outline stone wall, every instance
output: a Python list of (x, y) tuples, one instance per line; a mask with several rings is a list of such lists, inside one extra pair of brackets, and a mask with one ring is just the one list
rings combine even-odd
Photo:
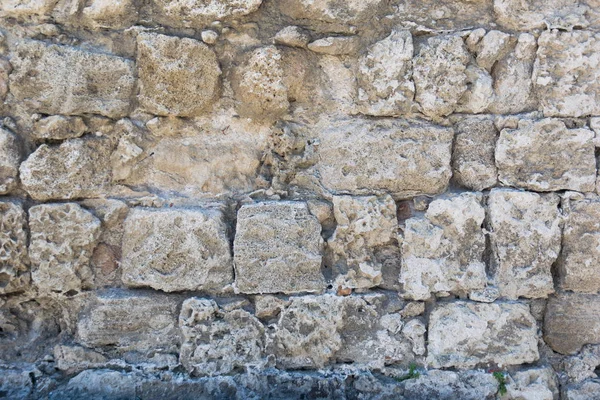
[(15, 399), (347, 399), (600, 399), (600, 212), (597, 148), (600, 144), (600, 1), (594, 0), (0, 0), (0, 397)]

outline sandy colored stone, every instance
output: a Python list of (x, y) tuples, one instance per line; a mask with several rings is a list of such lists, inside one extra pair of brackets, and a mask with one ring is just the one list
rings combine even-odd
[(556, 194), (541, 195), (537, 193), (520, 191), (509, 189), (493, 189), (488, 197), (489, 225), (494, 276), (500, 292), (500, 296), (512, 299), (520, 297), (534, 298), (545, 297), (554, 292), (554, 287), (551, 269), (561, 249), (561, 220), (559, 212), (559, 198)]
[(460, 185), (472, 190), (482, 190), (496, 185), (497, 181), (497, 171), (494, 154), (498, 133), (491, 118), (481, 117), (468, 117), (459, 120), (455, 126), (456, 132), (452, 156), (452, 163), (453, 179)]
[(168, 292), (187, 290), (220, 290), (234, 279), (227, 230), (222, 213), (214, 210), (198, 209), (135, 209), (130, 211), (124, 224), (122, 273), (122, 280), (126, 285), (134, 287), (147, 286)]
[(263, 0), (150, 0), (154, 11), (153, 15), (155, 19), (162, 23), (170, 26), (199, 28), (203, 27), (216, 20), (226, 20), (241, 17), (252, 13), (258, 10)]
[(27, 217), (20, 204), (6, 201), (0, 202), (0, 294), (5, 294), (25, 289), (30, 280), (27, 252)]
[(255, 314), (257, 318), (266, 319), (272, 318), (276, 316), (288, 305), (289, 305), (289, 301), (270, 295), (266, 295), (262, 296), (255, 296)]
[(310, 36), (308, 32), (302, 28), (297, 26), (288, 26), (278, 31), (274, 38), (274, 43), (277, 44), (293, 47), (306, 48), (310, 40)]
[(357, 78), (359, 83), (358, 98), (361, 103), (361, 110), (364, 114), (378, 116), (397, 116), (410, 110), (413, 102), (416, 87), (412, 81), (412, 60), (414, 51), (412, 35), (409, 31), (401, 30), (393, 30), (389, 36), (371, 45), (359, 59), (358, 74)]
[(321, 271), (322, 249), (321, 226), (316, 217), (310, 214), (305, 202), (262, 202), (243, 206), (238, 210), (236, 233), (234, 243), (235, 285), (241, 293), (291, 293), (320, 291), (326, 286)]
[(404, 236), (402, 243), (402, 267), (399, 281), (403, 286), (405, 296), (414, 300), (427, 300), (434, 294), (443, 296), (451, 293), (462, 295), (486, 287), (487, 279), (483, 256), (485, 249), (485, 237), (482, 229), (485, 213), (481, 204), (482, 198), (481, 193), (465, 193), (446, 199), (439, 199), (431, 202), (424, 216), (412, 218), (405, 221)]
[(83, 23), (88, 26), (95, 29), (100, 29), (104, 28), (111, 29), (123, 29), (135, 24), (138, 16), (137, 6), (135, 0), (93, 0), (87, 1), (86, 5), (82, 10)]
[(0, 128), (0, 194), (6, 194), (12, 191), (18, 184), (19, 166), (21, 159), (21, 153), (17, 137), (11, 132), (5, 129)]
[(538, 50), (532, 78), (536, 94), (540, 101), (541, 108), (545, 116), (554, 116), (577, 117), (600, 114), (600, 61), (596, 55), (600, 50), (600, 33), (578, 30), (570, 32), (561, 32), (555, 30), (543, 32), (538, 40)]
[(11, 63), (14, 69), (10, 77), (10, 91), (17, 101), (23, 102), (29, 109), (46, 114), (55, 114), (76, 115), (88, 113), (98, 114), (113, 118), (123, 117), (128, 114), (134, 86), (134, 63), (124, 58), (110, 55), (86, 51), (71, 47), (44, 44), (38, 41), (23, 41), (15, 44), (11, 51)]
[(219, 93), (221, 70), (214, 51), (203, 43), (192, 39), (148, 33), (140, 33), (137, 40), (137, 59), (139, 82), (139, 91), (138, 100), (143, 110), (156, 115), (189, 117), (198, 115), (214, 102)]
[(356, 53), (359, 49), (360, 43), (360, 39), (355, 36), (330, 36), (332, 37), (327, 37), (316, 40), (308, 44), (308, 49), (316, 53), (332, 55), (347, 55)]
[(450, 165), (451, 145), (453, 137), (453, 129), (415, 121), (382, 119), (378, 120), (354, 119), (332, 123), (320, 132), (318, 151), (319, 161), (315, 168), (324, 187), (335, 193), (346, 193), (358, 195), (385, 191), (396, 197), (411, 197), (421, 194), (437, 194), (446, 190), (451, 174)]
[(48, 15), (52, 12), (57, 0), (3, 0), (0, 4), (0, 17), (10, 17), (25, 20), (32, 18), (37, 18)]
[(32, 281), (40, 291), (50, 293), (65, 293), (71, 291), (80, 291), (85, 288), (89, 288), (93, 277), (89, 264), (93, 250), (97, 243), (100, 233), (100, 221), (89, 212), (77, 204), (73, 203), (47, 204), (34, 206), (29, 209), (29, 224), (31, 235), (29, 249), (29, 257), (31, 261)]
[(589, 17), (587, 14), (590, 10), (586, 1), (568, 0), (553, 1), (539, 0), (530, 0), (526, 2), (515, 0), (494, 0), (494, 10), (497, 22), (508, 29), (515, 30), (554, 29), (561, 29), (570, 31), (575, 27), (581, 28), (589, 26)]
[(581, 350), (582, 346), (588, 344), (600, 344), (600, 297), (596, 295), (571, 293), (560, 293), (549, 299), (546, 309), (544, 320), (544, 340), (553, 350), (561, 354), (574, 354)]
[(37, 140), (61, 140), (77, 138), (83, 135), (88, 129), (85, 123), (81, 117), (76, 117), (57, 115), (46, 117), (41, 119), (34, 124), (33, 137)]
[(213, 300), (197, 298), (192, 298), (184, 301), (179, 319), (179, 326), (182, 332), (183, 340), (180, 352), (180, 361), (190, 374), (196, 376), (215, 375), (231, 373), (235, 368), (245, 368), (251, 365), (259, 365), (262, 358), (265, 344), (264, 326), (257, 319), (245, 310), (239, 309), (228, 311), (222, 310)]
[(429, 30), (438, 31), (459, 30), (476, 26), (486, 25), (493, 21), (492, 4), (492, 0), (405, 0), (395, 5), (395, 14), (398, 18), (401, 25), (414, 29), (413, 26)]
[[(8, 93), (9, 87), (9, 75), (12, 70), (12, 66), (8, 60), (0, 58), (0, 101), (4, 101)], [(0, 43), (0, 54), (4, 53), (3, 52), (3, 47)]]
[(279, 8), (282, 13), (295, 19), (303, 19), (342, 24), (355, 24), (359, 22), (365, 21), (374, 16), (383, 4), (383, 0), (351, 0), (337, 3), (326, 0), (283, 0), (278, 2)]
[(573, 190), (584, 192), (592, 192), (595, 188), (596, 164), (593, 139), (595, 133), (588, 129), (568, 129), (563, 121), (549, 118), (536, 121), (520, 119), (518, 129), (502, 129), (497, 144), (495, 155), (500, 181), (507, 185), (538, 191)]
[(86, 197), (96, 197), (103, 193), (108, 187), (111, 179), (109, 164), (109, 153), (110, 149), (108, 141), (104, 139), (78, 139), (65, 140), (61, 145), (53, 145), (41, 144), (20, 166), (20, 176), (23, 187), (33, 199), (42, 201), (54, 199), (74, 199)]
[(415, 99), (420, 105), (424, 114), (430, 117), (439, 117), (451, 114), (455, 109), (459, 101), (467, 89), (467, 79), (466, 70), (470, 57), (461, 37), (456, 35), (444, 35), (431, 37), (417, 47), (418, 51), (413, 60), (413, 77), (416, 90)]
[(539, 368), (533, 368), (511, 373), (506, 385), (507, 393), (503, 398), (514, 400), (526, 399), (547, 400), (555, 400), (559, 398), (558, 384), (555, 371), (550, 367), (543, 367)]
[(447, 367), (469, 368), (481, 364), (492, 363), (504, 365), (515, 365), (537, 361), (539, 357), (537, 341), (537, 328), (535, 320), (532, 316), (527, 305), (514, 303), (495, 303), (489, 304), (459, 301), (437, 305), (429, 319), (427, 363), (434, 368)]

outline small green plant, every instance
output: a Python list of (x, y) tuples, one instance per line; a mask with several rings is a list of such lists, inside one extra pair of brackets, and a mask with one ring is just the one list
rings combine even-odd
[(505, 374), (504, 373), (500, 371), (495, 371), (497, 372), (493, 372), (493, 377), (497, 380), (499, 384), (499, 388), (498, 391), (500, 395), (503, 395), (507, 393), (506, 382)]
[(409, 369), (408, 373), (400, 377), (395, 378), (398, 382), (402, 382), (409, 379), (415, 379), (419, 377), (420, 373), (416, 371), (417, 366), (414, 362), (409, 365)]

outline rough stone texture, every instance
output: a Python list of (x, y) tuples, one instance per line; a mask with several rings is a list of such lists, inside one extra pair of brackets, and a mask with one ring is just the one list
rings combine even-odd
[(107, 0), (92, 0), (87, 2), (85, 7), (81, 10), (84, 24), (92, 28), (97, 29), (107, 28), (112, 29), (121, 29), (126, 28), (134, 24), (138, 16), (138, 12), (135, 0), (121, 0), (117, 1)]
[(20, 176), (23, 187), (33, 199), (42, 201), (55, 199), (60, 200), (74, 199), (88, 197), (97, 197), (107, 188), (111, 178), (108, 160), (109, 144), (104, 139), (72, 139), (64, 142), (58, 146), (43, 144), (20, 165)]
[(445, 190), (451, 175), (450, 164), (451, 146), (453, 130), (425, 123), (400, 120), (388, 120), (374, 121), (359, 119), (333, 124), (321, 133), (318, 154), (320, 160), (316, 167), (324, 187), (336, 193), (370, 194), (374, 191), (387, 191), (395, 197), (409, 197), (421, 194), (436, 194)]
[(589, 380), (584, 382), (577, 384), (570, 385), (565, 388), (563, 398), (567, 400), (584, 400), (596, 398), (600, 396), (600, 383), (596, 380)]
[(332, 37), (326, 37), (315, 41), (308, 44), (308, 49), (316, 53), (332, 55), (346, 55), (355, 53), (359, 50), (360, 42), (359, 37), (351, 36), (346, 37), (342, 36), (334, 36)]
[(83, 135), (88, 128), (81, 117), (74, 117), (58, 115), (43, 118), (36, 122), (33, 133), (34, 138), (41, 141), (46, 140), (61, 140), (77, 138)]
[(408, 0), (397, 3), (395, 13), (398, 16), (401, 24), (411, 28), (436, 31), (457, 30), (480, 25), (485, 25), (492, 21), (492, 0), (477, 0), (473, 1), (467, 0)]
[(579, 351), (584, 344), (600, 344), (600, 302), (597, 296), (585, 294), (565, 293), (561, 293), (549, 299), (545, 314), (544, 323), (544, 341), (555, 351), (562, 354), (573, 354)]
[(155, 18), (160, 22), (172, 26), (197, 28), (202, 27), (213, 21), (240, 17), (255, 12), (261, 6), (262, 0), (190, 0), (151, 0), (151, 4), (156, 12)]
[(28, 372), (15, 369), (8, 369), (2, 368), (0, 371), (0, 392), (5, 398), (12, 399), (23, 399), (28, 397), (31, 393), (33, 384)]
[(518, 129), (503, 129), (498, 140), (495, 154), (499, 175), (499, 179), (503, 184), (537, 191), (574, 190), (585, 192), (592, 192), (595, 188), (596, 165), (593, 140), (594, 132), (588, 129), (568, 129), (563, 121), (554, 119), (543, 119), (538, 121), (520, 120)]
[(91, 286), (92, 274), (89, 265), (91, 256), (100, 234), (100, 221), (90, 213), (75, 203), (65, 203), (63, 204), (50, 204), (34, 206), (29, 209), (29, 225), (31, 233), (29, 249), (29, 257), (32, 267), (32, 281), (40, 291), (50, 293), (66, 293), (70, 291), (78, 291)]
[(385, 2), (381, 0), (352, 0), (341, 3), (333, 3), (327, 0), (283, 0), (278, 2), (281, 12), (295, 19), (301, 19), (316, 20), (333, 23), (353, 24), (362, 21), (366, 20), (374, 16), (378, 9)]
[(516, 0), (494, 0), (494, 10), (498, 22), (503, 26), (509, 29), (520, 30), (528, 30), (554, 28), (567, 30), (571, 30), (576, 27), (578, 28), (587, 27), (594, 19), (590, 12), (594, 12), (594, 6), (598, 6), (593, 0), (589, 1), (563, 0), (559, 1), (552, 1), (536, 0), (524, 2)]
[(396, 216), (396, 206), (390, 195), (379, 199), (374, 196), (357, 197), (345, 196), (333, 196), (333, 211), (337, 225), (335, 231), (327, 242), (328, 249), (333, 253), (334, 264), (343, 264), (335, 267), (349, 272), (336, 279), (336, 287), (340, 285), (345, 288), (366, 288), (380, 285), (382, 278), (382, 262), (377, 259), (376, 252), (380, 247), (393, 245), (397, 240), (398, 223)]
[(265, 341), (264, 327), (258, 320), (245, 310), (239, 309), (229, 311), (221, 310), (213, 300), (196, 298), (185, 300), (182, 306), (179, 323), (183, 336), (183, 342), (181, 348), (180, 359), (185, 368), (193, 375), (214, 375), (231, 373), (235, 368), (241, 368), (253, 364), (260, 364), (264, 349)]
[(14, 70), (10, 76), (10, 92), (32, 110), (47, 114), (57, 114), (76, 115), (86, 113), (94, 113), (113, 118), (125, 116), (129, 110), (134, 84), (133, 62), (120, 57), (85, 51), (70, 47), (49, 45), (36, 41), (24, 41), (16, 44), (12, 50), (10, 60)]
[(278, 31), (274, 38), (274, 43), (293, 47), (306, 48), (310, 41), (310, 37), (309, 33), (305, 30), (297, 26), (288, 26)]
[(236, 277), (235, 284), (238, 290), (243, 293), (293, 293), (318, 291), (324, 289), (325, 282), (320, 271), (321, 265), (323, 240), (320, 235), (321, 227), (316, 217), (310, 214), (305, 202), (263, 202), (244, 206), (238, 211), (236, 233), (234, 243), (234, 260)]
[(485, 212), (481, 205), (482, 197), (481, 193), (465, 193), (452, 198), (432, 201), (423, 217), (417, 217), (406, 220), (402, 245), (402, 266), (400, 278), (406, 296), (415, 300), (428, 300), (432, 293), (442, 296), (452, 293), (464, 295), (473, 290), (481, 289), (486, 286), (487, 280), (483, 256), (485, 248), (485, 240), (482, 228)]
[(222, 213), (214, 210), (169, 208), (156, 210), (146, 209), (134, 209), (130, 211), (124, 225), (122, 271), (122, 279), (126, 285), (136, 287), (147, 286), (168, 292), (187, 290), (219, 290), (233, 281), (233, 270), (227, 230)]
[(545, 116), (557, 116), (576, 117), (600, 114), (600, 60), (595, 56), (600, 50), (600, 34), (586, 31), (561, 32), (554, 30), (543, 32), (538, 40), (539, 47), (532, 77), (535, 89)]
[(510, 375), (510, 378), (506, 387), (507, 391), (506, 398), (511, 399), (528, 399), (551, 400), (559, 399), (558, 386), (555, 372), (551, 367), (537, 368), (520, 371)]
[(530, 313), (529, 307), (523, 304), (509, 303), (498, 303), (488, 304), (465, 302), (461, 301), (438, 305), (433, 311), (430, 317), (428, 336), (429, 343), (427, 361), (433, 368), (448, 367), (468, 368), (480, 364), (491, 363), (502, 364), (503, 366), (534, 362), (539, 358), (535, 320)]
[(8, 130), (0, 128), (0, 194), (6, 194), (13, 190), (17, 186), (18, 182), (19, 166), (21, 159), (20, 151), (16, 136)]
[(24, 289), (30, 280), (28, 263), (27, 248), (27, 219), (21, 205), (10, 202), (4, 201), (0, 203), (0, 294), (6, 294)]
[(492, 375), (479, 371), (472, 371), (460, 372), (437, 370), (431, 370), (415, 379), (410, 379), (406, 381), (404, 394), (406, 399), (422, 400), (435, 399), (440, 399), (449, 400), (458, 398), (468, 400), (495, 399), (497, 391), (497, 382)]
[[(536, 193), (505, 189), (492, 189), (488, 199), (489, 214), (488, 216), (494, 277), (502, 297), (514, 299), (521, 297), (533, 298), (544, 297), (554, 292), (554, 287), (551, 269), (558, 256), (561, 246), (561, 221), (558, 208), (559, 198), (556, 194), (541, 195)], [(521, 232), (527, 232), (526, 237)]]
[(145, 111), (156, 115), (189, 117), (198, 115), (212, 103), (219, 92), (221, 70), (214, 51), (201, 42), (187, 38), (181, 38), (155, 34), (143, 33), (138, 35), (137, 46), (137, 60), (139, 80), (139, 101), (141, 108)]

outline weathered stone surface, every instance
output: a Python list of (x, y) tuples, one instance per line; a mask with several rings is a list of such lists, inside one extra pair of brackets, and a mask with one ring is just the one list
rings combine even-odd
[[(12, 66), (8, 60), (0, 58), (0, 101), (4, 101), (8, 93), (9, 85), (9, 75), (12, 70)], [(2, 54), (2, 45), (0, 40), (0, 54)]]
[(65, 141), (58, 146), (43, 144), (20, 165), (20, 176), (23, 187), (33, 199), (42, 201), (54, 199), (74, 199), (86, 197), (99, 197), (109, 186), (110, 180), (109, 157), (110, 145), (108, 141), (103, 139), (82, 139), (78, 138)]
[(494, 10), (497, 22), (508, 29), (517, 30), (552, 29), (562, 29), (570, 31), (575, 27), (581, 28), (586, 27), (590, 24), (590, 17), (588, 14), (590, 10), (590, 4), (594, 3), (587, 1), (567, 0), (555, 1), (533, 0), (525, 2), (517, 0), (494, 0)]
[(127, 352), (137, 352), (151, 354), (172, 353), (177, 351), (178, 343), (177, 315), (178, 303), (177, 298), (155, 293), (113, 290), (99, 293), (90, 300), (80, 315), (77, 325), (77, 340), (85, 346), (90, 347), (113, 349), (120, 353)]
[(594, 132), (588, 129), (568, 129), (563, 121), (554, 119), (544, 119), (537, 121), (521, 119), (517, 129), (503, 129), (498, 140), (495, 154), (499, 175), (499, 180), (506, 185), (515, 186), (537, 191), (574, 190), (585, 192), (592, 192), (595, 188), (596, 163), (593, 142)]
[(19, 166), (21, 159), (20, 151), (16, 136), (8, 130), (0, 128), (0, 194), (6, 194), (13, 190), (17, 186), (18, 182)]
[(562, 240), (562, 249), (558, 264), (562, 289), (580, 292), (593, 293), (600, 292), (600, 200), (595, 198), (571, 201), (567, 210)]
[(293, 47), (306, 48), (310, 40), (310, 36), (308, 32), (300, 27), (296, 26), (288, 26), (278, 31), (274, 38), (274, 43), (277, 44)]
[(173, 0), (152, 0), (151, 3), (156, 12), (155, 18), (164, 24), (179, 27), (202, 27), (213, 21), (240, 17), (249, 14), (258, 10), (263, 0)]
[(469, 189), (479, 191), (494, 186), (497, 182), (497, 171), (494, 154), (498, 133), (491, 118), (483, 117), (468, 117), (460, 120), (455, 126), (456, 134), (453, 148), (452, 163), (453, 179), (460, 185)]
[(544, 339), (550, 346), (555, 351), (562, 354), (573, 354), (579, 351), (584, 344), (600, 344), (600, 298), (595, 295), (567, 293), (562, 293), (551, 297), (546, 308), (544, 320)]
[(421, 374), (415, 379), (408, 379), (404, 385), (404, 398), (414, 400), (428, 400), (432, 399), (447, 400), (459, 399), (466, 400), (489, 400), (496, 399), (496, 395), (498, 388), (498, 384), (492, 374), (479, 371), (466, 371), (462, 372), (435, 370), (431, 370)]
[(50, 292), (65, 293), (71, 291), (78, 291), (91, 286), (92, 274), (88, 264), (100, 234), (100, 221), (89, 212), (74, 203), (50, 204), (34, 206), (29, 209), (29, 224), (31, 235), (29, 249), (29, 256), (32, 267), (32, 280), (41, 292)]
[(62, 371), (66, 371), (69, 375), (89, 368), (100, 368), (106, 364), (108, 360), (106, 357), (99, 353), (85, 348), (81, 346), (76, 346), (56, 345), (53, 350), (53, 355), (58, 369)]
[(253, 51), (243, 66), (239, 67), (236, 78), (232, 81), (237, 97), (240, 103), (238, 107), (241, 114), (260, 118), (276, 118), (286, 113), (289, 106), (288, 97), (288, 89), (283, 80), (282, 54), (275, 46), (268, 46)]
[(230, 373), (236, 368), (244, 368), (250, 365), (258, 365), (261, 361), (265, 345), (264, 327), (257, 319), (245, 310), (239, 309), (228, 311), (222, 310), (213, 300), (196, 298), (192, 298), (184, 301), (179, 319), (179, 326), (182, 331), (183, 339), (180, 354), (180, 361), (189, 372), (194, 375), (213, 375)]
[(27, 252), (27, 218), (20, 204), (4, 201), (0, 203), (0, 294), (6, 294), (23, 289), (30, 281)]
[(103, 400), (132, 399), (136, 398), (136, 386), (137, 380), (135, 375), (125, 372), (105, 369), (95, 370), (90, 369), (82, 372), (70, 379), (65, 388), (59, 391), (54, 391), (51, 400), (84, 398), (90, 400)]
[(355, 53), (359, 50), (360, 40), (357, 36), (333, 36), (331, 37), (327, 37), (316, 40), (308, 44), (308, 49), (316, 53), (332, 55), (346, 55)]
[(430, 298), (432, 294), (447, 295), (451, 293), (463, 295), (486, 286), (487, 279), (483, 257), (485, 249), (485, 237), (482, 229), (485, 213), (481, 205), (482, 197), (481, 193), (465, 193), (448, 199), (440, 199), (432, 201), (423, 217), (406, 219), (402, 244), (402, 266), (400, 278), (406, 296), (415, 300), (425, 300)]
[(29, 375), (29, 371), (24, 371), (16, 369), (0, 368), (0, 392), (2, 396), (8, 399), (28, 399), (33, 390), (33, 383)]
[(600, 345), (585, 345), (578, 354), (567, 358), (563, 361), (562, 369), (566, 372), (570, 382), (581, 382), (589, 378), (596, 378), (598, 377), (595, 371), (600, 364)]
[(516, 372), (511, 374), (506, 385), (507, 392), (504, 398), (513, 400), (522, 399), (554, 400), (559, 398), (558, 385), (555, 372), (550, 366), (543, 368), (534, 368)]
[(514, 299), (521, 297), (535, 298), (544, 297), (555, 291), (551, 271), (552, 265), (557, 259), (561, 246), (561, 221), (558, 208), (560, 198), (554, 194), (541, 195), (536, 193), (505, 189), (493, 189), (488, 197), (489, 223), (493, 267), (495, 279), (502, 297)]
[(555, 30), (543, 32), (537, 41), (539, 47), (532, 77), (535, 90), (545, 116), (554, 116), (577, 117), (600, 114), (600, 60), (595, 56), (600, 50), (600, 33), (578, 30), (570, 32), (561, 32)]
[(0, 16), (16, 18), (24, 20), (32, 18), (41, 17), (50, 14), (55, 6), (57, 0), (5, 0), (0, 5)]
[(88, 129), (85, 123), (81, 117), (76, 117), (57, 115), (46, 117), (41, 119), (34, 124), (33, 137), (37, 140), (61, 140), (77, 138), (83, 135)]
[(235, 285), (241, 293), (291, 293), (319, 291), (325, 288), (325, 282), (320, 270), (321, 266), (323, 240), (321, 236), (321, 227), (316, 217), (310, 214), (305, 202), (264, 202), (242, 206), (238, 212), (236, 232), (234, 243), (234, 260), (236, 276)]
[(122, 273), (122, 280), (126, 285), (136, 287), (147, 286), (168, 292), (186, 290), (219, 290), (233, 281), (233, 267), (226, 226), (221, 212), (213, 210), (199, 209), (170, 209), (135, 209), (131, 210), (124, 224)]
[(411, 29), (420, 28), (427, 30), (439, 31), (456, 30), (489, 24), (493, 20), (492, 5), (492, 0), (458, 0), (406, 0), (399, 3), (395, 6), (395, 13), (398, 17), (401, 25)]
[(138, 12), (135, 0), (121, 0), (117, 1), (109, 0), (92, 0), (85, 3), (87, 4), (82, 10), (82, 23), (95, 29), (109, 28), (107, 29), (121, 29), (126, 28), (134, 24), (137, 20)]
[(390, 195), (382, 198), (374, 196), (357, 197), (345, 196), (333, 196), (333, 207), (334, 215), (337, 225), (333, 234), (327, 241), (328, 249), (332, 252), (334, 268), (347, 272), (336, 279), (336, 287), (341, 286), (345, 288), (366, 288), (380, 285), (382, 278), (382, 261), (377, 259), (377, 252), (379, 248), (396, 244), (397, 240), (398, 224), (396, 214), (396, 206)]
[(414, 122), (403, 120), (381, 120), (373, 121), (362, 119), (334, 122), (320, 133), (318, 151), (319, 161), (315, 168), (324, 187), (336, 193), (365, 194), (381, 191), (389, 192), (394, 197), (410, 197), (421, 194), (436, 194), (445, 190), (451, 176), (450, 161), (453, 130), (421, 122)]
[(361, 110), (364, 114), (378, 116), (395, 116), (408, 111), (412, 108), (415, 91), (415, 86), (412, 80), (412, 59), (414, 51), (412, 36), (409, 31), (401, 30), (394, 30), (389, 36), (370, 46), (365, 54), (360, 57), (357, 77), (359, 84), (358, 98), (361, 103)]
[(281, 12), (295, 19), (301, 19), (316, 20), (325, 22), (345, 24), (353, 24), (367, 20), (375, 15), (384, 2), (381, 0), (352, 0), (340, 3), (333, 3), (327, 0), (283, 0), (278, 2)]
[(453, 35), (434, 36), (418, 46), (418, 52), (413, 61), (413, 77), (416, 90), (415, 99), (420, 105), (424, 114), (430, 117), (446, 116), (454, 111), (459, 101), (467, 89), (467, 76), (466, 71), (470, 56), (460, 36)]
[(512, 303), (499, 303), (487, 304), (458, 301), (439, 305), (435, 308), (430, 317), (428, 335), (428, 351), (427, 362), (435, 368), (444, 367), (454, 367), (465, 368), (487, 363), (495, 363), (503, 366), (535, 362), (539, 357), (537, 342), (537, 329), (535, 319), (531, 316), (528, 305)]
[(31, 109), (41, 113), (73, 115), (88, 113), (100, 114), (114, 119), (127, 115), (134, 86), (134, 70), (132, 61), (116, 56), (90, 52), (63, 46), (49, 45), (36, 41), (24, 41), (16, 44), (12, 50), (10, 61), (14, 69), (10, 76), (10, 91), (15, 98)]
[(564, 390), (563, 398), (566, 400), (585, 400), (592, 399), (600, 397), (600, 383), (596, 380), (587, 380), (587, 381), (577, 384), (568, 385)]
[(144, 111), (157, 115), (190, 117), (202, 113), (215, 99), (219, 92), (221, 71), (214, 51), (201, 42), (187, 38), (180, 38), (157, 34), (142, 33), (137, 36), (137, 60), (140, 90), (138, 98), (140, 105)]

